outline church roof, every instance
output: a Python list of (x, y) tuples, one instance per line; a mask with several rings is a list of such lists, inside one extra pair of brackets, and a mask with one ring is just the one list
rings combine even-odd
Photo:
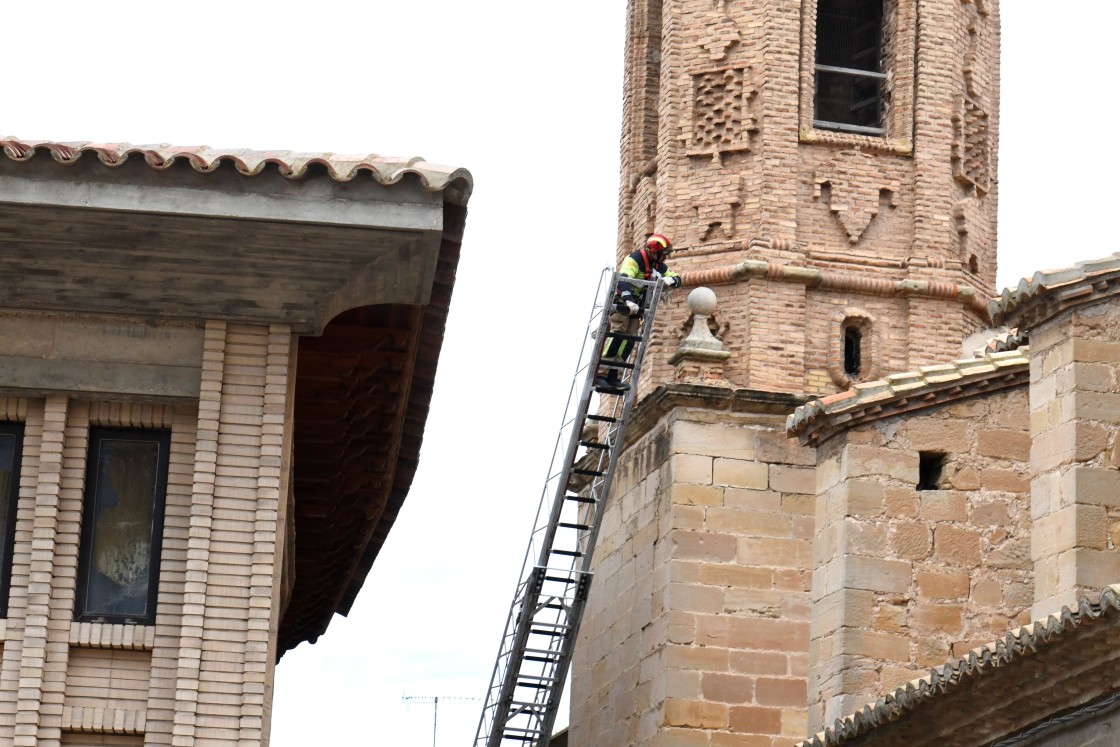
[(787, 419), (788, 435), (798, 437), (803, 444), (816, 445), (840, 431), (859, 424), (912, 411), (941, 405), (983, 392), (989, 392), (1024, 384), (1029, 381), (1029, 349), (1025, 346), (999, 352), (999, 348), (1015, 344), (1013, 334), (974, 357), (962, 359), (947, 363), (922, 367), (912, 372), (895, 374), (876, 381), (861, 383), (846, 391), (827, 396), (798, 407)]
[(1096, 301), (1120, 291), (1120, 252), (1104, 258), (1079, 262), (1070, 267), (1036, 272), (1031, 278), (1023, 278), (1015, 289), (1005, 289), (1000, 297), (991, 301), (988, 310), (994, 325), (1016, 325), (1021, 328), (1035, 327), (1062, 311)]
[(1115, 667), (1115, 652), (1120, 643), (1120, 584), (1104, 588), (1097, 598), (1081, 597), (1076, 609), (1062, 608), (1061, 612), (1012, 631), (1003, 638), (980, 647), (883, 696), (801, 743), (797, 747), (823, 747), (897, 745), (952, 747), (990, 743), (994, 739), (1019, 732), (1056, 712), (1079, 708), (1120, 686), (1120, 668)]

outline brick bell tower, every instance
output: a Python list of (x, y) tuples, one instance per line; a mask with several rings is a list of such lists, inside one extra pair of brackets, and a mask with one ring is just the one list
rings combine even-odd
[(999, 55), (999, 4), (987, 0), (629, 0), (621, 164), (618, 254), (629, 253), (649, 232), (664, 232), (675, 242), (671, 264), (689, 286), (710, 286), (720, 299), (710, 324), (728, 352), (719, 386), (689, 384), (670, 360), (692, 323), (683, 299), (664, 303), (641, 381), (641, 396), (618, 467), (596, 558), (596, 577), (574, 664), (571, 727), (574, 744), (774, 747), (792, 744), (820, 725), (809, 664), (831, 655), (808, 643), (825, 611), (813, 609), (815, 455), (785, 438), (784, 417), (799, 403), (884, 376), (959, 357), (963, 338), (987, 326), (985, 306), (995, 284)]

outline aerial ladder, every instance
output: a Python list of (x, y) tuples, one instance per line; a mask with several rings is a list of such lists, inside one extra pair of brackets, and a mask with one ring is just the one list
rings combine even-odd
[[(592, 579), (590, 565), (628, 417), (636, 396), (637, 385), (662, 288), (660, 280), (625, 280), (635, 286), (644, 286), (644, 305), (635, 334), (610, 333), (608, 323), (619, 275), (605, 269), (599, 285), (554, 453), (497, 657), (473, 747), (501, 747), (505, 745), (548, 746)], [(615, 362), (600, 358), (606, 341), (632, 346), (626, 362)], [(596, 388), (596, 378), (613, 368), (624, 386), (614, 389)], [(592, 413), (592, 397), (597, 391), (601, 395)]]

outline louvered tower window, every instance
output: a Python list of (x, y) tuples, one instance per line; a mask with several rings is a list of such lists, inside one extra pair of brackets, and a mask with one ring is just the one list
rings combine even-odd
[(884, 134), (883, 117), (883, 86), (886, 76), (882, 71), (883, 0), (818, 0), (816, 27), (816, 43), (814, 127), (874, 135)]

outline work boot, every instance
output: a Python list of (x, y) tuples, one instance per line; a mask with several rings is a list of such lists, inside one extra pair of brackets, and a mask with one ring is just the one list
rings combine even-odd
[(629, 386), (620, 380), (618, 371), (614, 369), (609, 369), (605, 375), (598, 375), (594, 381), (595, 389), (601, 393), (610, 394), (619, 394), (625, 392)]

